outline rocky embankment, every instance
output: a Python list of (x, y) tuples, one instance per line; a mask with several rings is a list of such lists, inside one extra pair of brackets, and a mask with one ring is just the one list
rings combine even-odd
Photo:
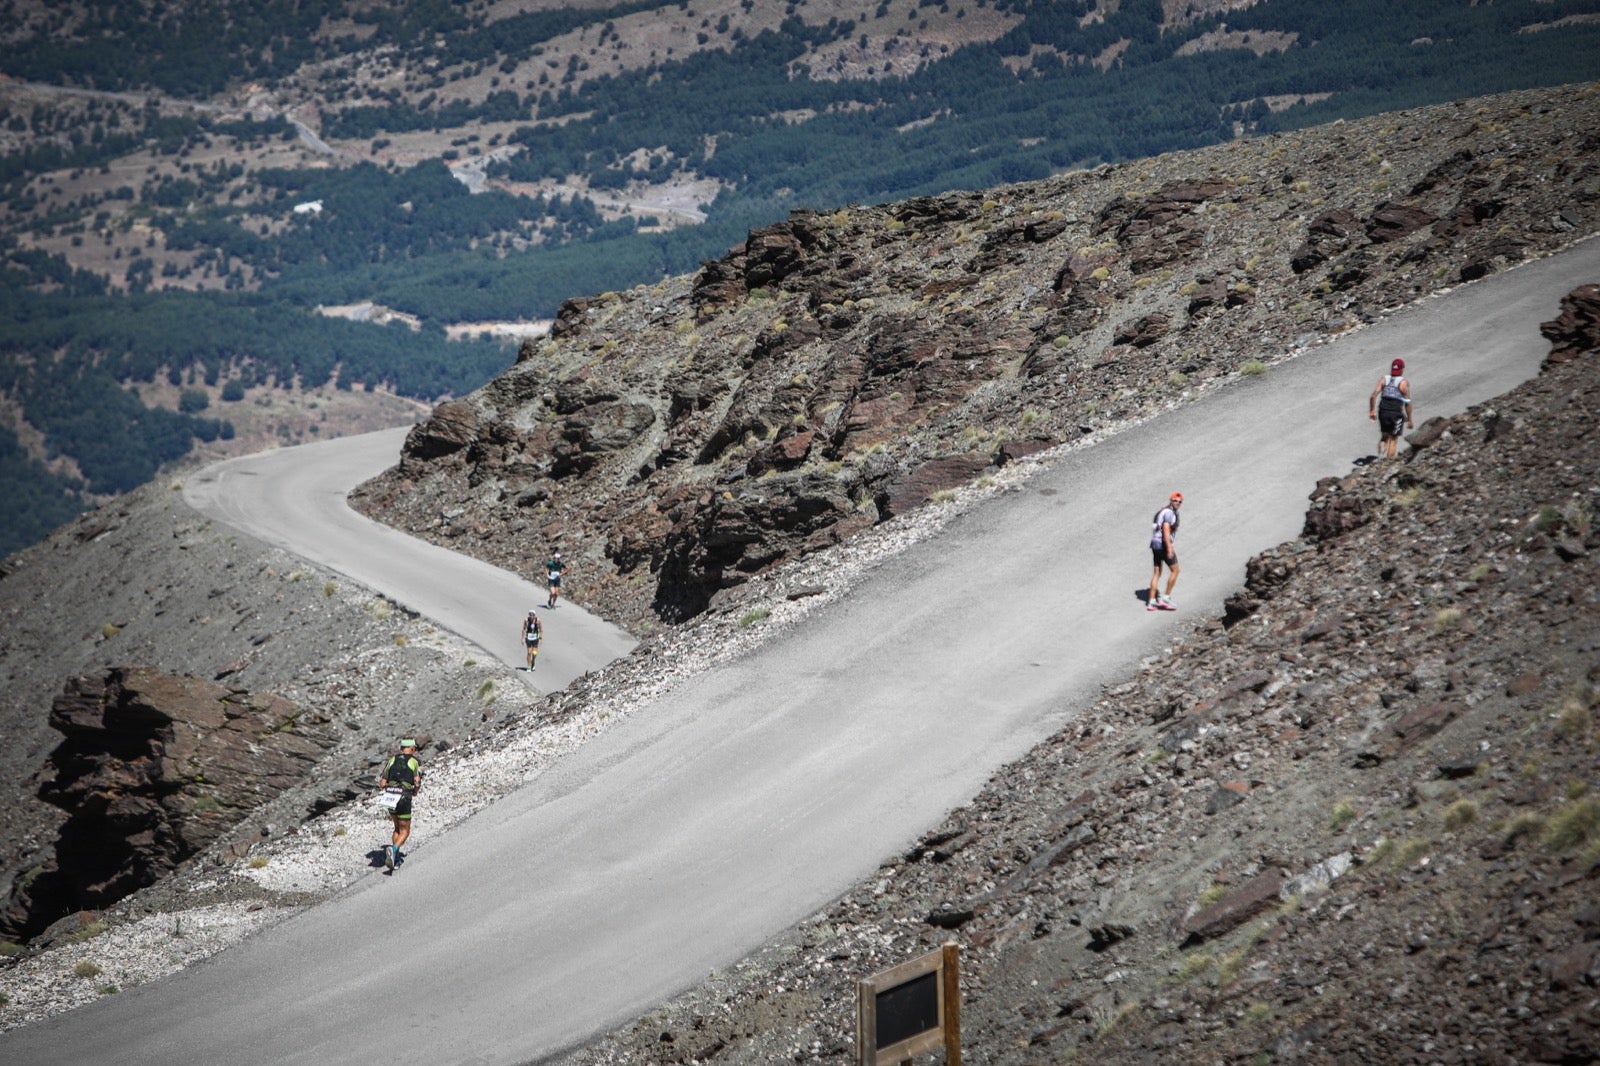
[(855, 891), (763, 952), (566, 1062), (579, 1064), (854, 1061), (854, 980), (953, 941), (961, 947), (965, 1060), (990, 1064), (1201, 1062), (1595, 1062), (1600, 1057), (1600, 490), (1600, 286), (1586, 286), (1545, 329), (1555, 348), (1540, 377), (1490, 404), (1420, 426), (1401, 462), (1375, 463), (1315, 486), (1302, 537), (1259, 555), (1224, 617), (1207, 620), (1029, 756), (997, 773), (981, 794)]
[(1600, 96), (1594, 84), (1515, 93), (1227, 144), (1002, 188), (832, 211), (797, 211), (689, 277), (566, 302), (548, 340), (525, 343), (516, 365), (473, 395), (443, 404), (412, 433), (397, 467), (356, 494), (358, 508), (403, 530), (527, 574), (555, 546), (564, 550), (577, 598), (638, 633), (695, 616), (721, 595), (785, 560), (820, 550), (1038, 451), (1160, 410), (1442, 287), (1481, 277), (1600, 228)]

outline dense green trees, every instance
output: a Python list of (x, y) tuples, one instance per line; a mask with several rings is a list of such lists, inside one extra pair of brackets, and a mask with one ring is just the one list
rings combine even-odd
[[(470, 391), (506, 365), (513, 356), (499, 343), (475, 341), (448, 342), (439, 326), (414, 331), (400, 324), (377, 326), (317, 315), (312, 311), (263, 294), (176, 293), (70, 299), (53, 294), (7, 293), (5, 327), (0, 333), (0, 360), (31, 361), (40, 353), (64, 353), (64, 363), (96, 362), (113, 380), (128, 382), (152, 381), (168, 368), (202, 367), (209, 380), (249, 361), (261, 376), (314, 389), (328, 383), (337, 367), (343, 379), (391, 387), (402, 394), (428, 399)], [(18, 371), (0, 368), (0, 388)], [(50, 399), (69, 401), (72, 393), (66, 389)]]
[(30, 37), (9, 37), (0, 69), (16, 78), (117, 90), (155, 88), (177, 97), (210, 97), (240, 79), (281, 77), (309, 62), (355, 45), (353, 40), (329, 42), (317, 34), (325, 20), (345, 15), (346, 0), (206, 0), (166, 6), (160, 18), (151, 18), (143, 3), (84, 4), (85, 18), (66, 32), (43, 33)]
[(0, 522), (0, 558), (33, 542), (83, 509), (75, 486), (52, 472), (27, 454), (10, 428), (0, 425), (0, 499), (6, 500), (6, 515)]

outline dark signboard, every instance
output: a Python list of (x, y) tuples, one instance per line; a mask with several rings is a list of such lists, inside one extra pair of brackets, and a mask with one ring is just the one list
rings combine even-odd
[(947, 1066), (960, 1066), (958, 947), (952, 944), (858, 982), (858, 1063), (862, 1066), (909, 1063), (914, 1056), (944, 1047)]
[(878, 992), (875, 997), (877, 1022), (875, 1038), (876, 1047), (880, 1050), (940, 1027), (939, 996), (939, 975), (935, 972), (929, 972), (897, 986)]

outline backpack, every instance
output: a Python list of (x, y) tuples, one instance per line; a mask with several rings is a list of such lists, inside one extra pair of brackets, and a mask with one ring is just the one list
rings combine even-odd
[(1150, 544), (1151, 548), (1163, 548), (1164, 544), (1161, 531), (1162, 521), (1162, 516), (1167, 513), (1171, 514), (1170, 526), (1174, 535), (1178, 532), (1180, 518), (1179, 513), (1169, 506), (1158, 510), (1153, 517)]
[(406, 792), (413, 792), (416, 788), (419, 765), (415, 757), (399, 753), (391, 757), (385, 768), (383, 776), (391, 786), (397, 786)]

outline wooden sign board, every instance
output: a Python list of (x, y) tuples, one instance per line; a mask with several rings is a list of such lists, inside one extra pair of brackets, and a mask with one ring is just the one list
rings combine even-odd
[(858, 981), (858, 1063), (863, 1066), (909, 1062), (913, 1056), (944, 1047), (948, 1066), (960, 1066), (959, 981), (958, 946), (952, 943), (916, 959)]

